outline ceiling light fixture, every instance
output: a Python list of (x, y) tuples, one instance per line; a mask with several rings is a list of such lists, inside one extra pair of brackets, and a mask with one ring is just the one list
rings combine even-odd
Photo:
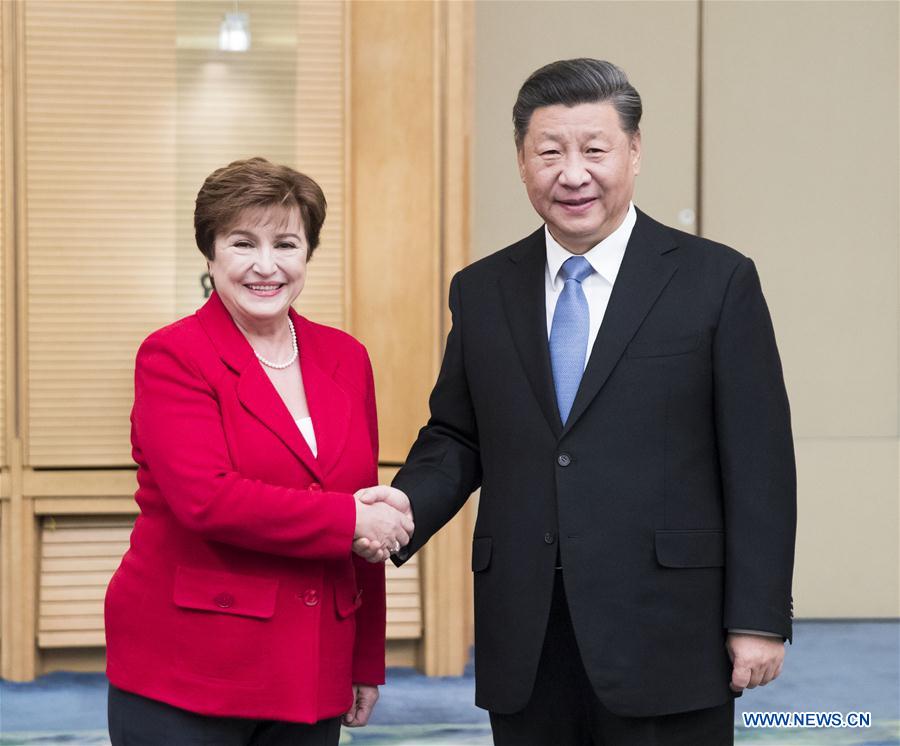
[(223, 51), (242, 52), (249, 50), (250, 46), (249, 17), (247, 13), (238, 12), (236, 0), (234, 6), (234, 12), (226, 13), (220, 26), (219, 39), (219, 49)]

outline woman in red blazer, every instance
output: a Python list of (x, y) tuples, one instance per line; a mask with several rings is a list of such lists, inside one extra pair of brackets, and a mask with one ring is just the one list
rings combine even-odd
[(384, 679), (385, 591), (383, 562), (368, 563), (351, 552), (355, 542), (379, 559), (408, 540), (410, 519), (382, 503), (369, 506), (355, 501), (354, 492), (377, 481), (377, 432), (372, 371), (365, 348), (348, 334), (304, 319), (290, 308), (304, 286), (307, 260), (316, 247), (325, 214), (325, 199), (316, 182), (292, 170), (255, 157), (217, 170), (206, 180), (196, 200), (195, 225), (198, 246), (207, 259), (215, 291), (200, 311), (151, 334), (137, 352), (132, 430), (133, 456), (138, 466), (136, 499), (140, 508), (129, 548), (110, 583), (106, 598), (107, 673), (110, 682), (109, 725), (113, 745), (124, 744), (338, 744), (340, 724), (365, 725)]

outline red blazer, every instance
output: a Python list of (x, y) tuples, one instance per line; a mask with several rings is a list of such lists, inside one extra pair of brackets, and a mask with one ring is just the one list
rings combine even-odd
[(199, 311), (154, 333), (143, 343), (137, 355), (132, 430), (133, 456), (138, 466), (136, 499), (140, 508), (129, 548), (111, 581), (106, 596), (107, 675), (116, 687), (199, 713), (312, 723), (347, 711), (352, 701), (351, 683), (384, 683), (385, 599), (384, 565), (364, 562), (350, 552), (356, 519), (352, 492), (377, 482), (377, 432), (372, 371), (364, 346), (342, 331), (316, 324), (290, 311), (297, 335), (302, 373), (319, 454), (315, 459), (292, 418), (218, 296), (214, 294)]

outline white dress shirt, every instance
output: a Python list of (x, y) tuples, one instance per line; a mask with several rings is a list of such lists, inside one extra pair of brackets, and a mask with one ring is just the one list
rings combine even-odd
[[(595, 271), (581, 283), (589, 309), (589, 335), (585, 362), (586, 366), (609, 301), (612, 290), (636, 220), (636, 210), (631, 202), (624, 220), (615, 231), (583, 255)], [(545, 281), (547, 332), (549, 340), (556, 305), (565, 283), (559, 273), (564, 261), (575, 255), (562, 247), (552, 236), (546, 225), (545, 232), (547, 257)]]

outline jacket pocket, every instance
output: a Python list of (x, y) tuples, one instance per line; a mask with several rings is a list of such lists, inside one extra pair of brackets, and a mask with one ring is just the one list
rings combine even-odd
[(473, 540), (472, 553), (472, 572), (480, 572), (486, 569), (490, 563), (492, 551), (492, 541), (491, 537), (478, 537)]
[(658, 562), (664, 567), (679, 568), (719, 567), (725, 565), (724, 530), (656, 530), (655, 535), (655, 549)]
[(697, 334), (668, 340), (650, 341), (634, 341), (626, 348), (626, 357), (661, 357), (678, 355), (692, 352), (697, 349), (700, 339), (700, 334)]
[(225, 572), (205, 570), (183, 566), (177, 566), (173, 594), (173, 601), (179, 608), (205, 611), (263, 619), (271, 618), (274, 614), (277, 596), (278, 580), (241, 575)]
[(338, 616), (342, 618), (346, 618), (355, 612), (362, 604), (362, 589), (357, 589), (350, 585), (335, 584), (335, 606)]

